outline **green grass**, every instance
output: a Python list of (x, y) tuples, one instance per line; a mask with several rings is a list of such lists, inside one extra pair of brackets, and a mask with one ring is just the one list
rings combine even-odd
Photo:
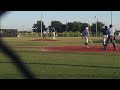
[[(84, 45), (84, 39), (83, 39), (80, 37), (70, 37), (72, 38), (68, 37), (64, 37), (66, 38), (62, 37), (61, 37), (57, 39), (59, 41), (30, 41), (32, 40), (41, 39), (37, 37), (38, 38), (25, 37), (21, 37), (23, 38), (3, 38), (5, 42), (11, 46), (59, 46), (63, 45), (61, 46), (72, 45)], [(93, 43), (100, 44), (101, 42), (101, 38), (97, 38), (96, 40), (96, 38), (92, 38)], [(48, 38), (51, 39), (53, 38)]]
[[(103, 53), (77, 52), (41, 52), (40, 49), (34, 48), (14, 48), (14, 46), (55, 46), (74, 45), (84, 45), (84, 39), (78, 38), (79, 37), (73, 38), (58, 38), (59, 41), (53, 42), (34, 42), (29, 40), (34, 39), (39, 39), (37, 38), (4, 38), (4, 41), (13, 48), (14, 52), (15, 50), (16, 52), (30, 69), (36, 76), (37, 78), (42, 79), (119, 79), (120, 77), (120, 53)], [(19, 79), (24, 78), (16, 67), (12, 62), (11, 64), (10, 58), (6, 57), (0, 50), (0, 78), (3, 79)], [(97, 38), (97, 39), (92, 38), (93, 42), (97, 45), (100, 45), (101, 38)]]

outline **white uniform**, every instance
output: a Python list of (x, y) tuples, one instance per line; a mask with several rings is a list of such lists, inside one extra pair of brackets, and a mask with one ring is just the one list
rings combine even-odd
[(86, 28), (83, 32), (84, 37), (85, 39), (85, 43), (88, 43), (89, 32)]
[(44, 31), (43, 30), (43, 34), (46, 34), (48, 32)]
[(117, 31), (113, 28), (112, 28), (108, 29), (107, 33), (108, 31), (108, 36), (114, 36), (114, 33)]
[(53, 39), (56, 39), (56, 36), (54, 31), (53, 34)]
[(46, 39), (46, 36), (47, 32), (45, 31), (43, 31), (43, 39)]

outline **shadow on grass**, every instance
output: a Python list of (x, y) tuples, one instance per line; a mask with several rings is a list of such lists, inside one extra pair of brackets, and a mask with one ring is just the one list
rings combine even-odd
[[(68, 64), (61, 64), (47, 63), (31, 63), (33, 62), (29, 63), (25, 62), (24, 64), (29, 64), (33, 65), (31, 64), (35, 65), (33, 64), (37, 65), (40, 64), (38, 65), (43, 65), (56, 66), (71, 66), (80, 67), (84, 67), (97, 68), (108, 68), (111, 69), (109, 68), (114, 69), (120, 69), (120, 67), (115, 67), (101, 66), (96, 66), (92, 65), (94, 66), (90, 65), (82, 65)], [(0, 62), (0, 64), (13, 64), (15, 62)]]

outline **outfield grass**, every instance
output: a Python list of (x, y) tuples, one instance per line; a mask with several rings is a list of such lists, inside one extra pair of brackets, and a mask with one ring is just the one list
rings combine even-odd
[[(36, 38), (26, 37), (22, 37), (20, 38), (3, 38), (5, 42), (12, 46), (59, 46), (63, 45), (61, 46), (72, 45), (84, 45), (84, 39), (83, 39), (80, 37), (70, 37), (72, 38), (68, 37), (64, 37), (66, 38), (62, 37), (61, 37), (57, 39), (59, 41), (30, 41), (33, 40), (42, 39), (37, 37)], [(98, 44), (102, 43), (101, 42), (101, 38), (97, 37), (99, 38), (92, 38), (93, 43)], [(49, 38), (47, 39), (51, 39), (53, 38)]]
[[(37, 78), (42, 79), (119, 79), (120, 77), (120, 53), (101, 53), (103, 52), (99, 53), (75, 52), (43, 52), (39, 49), (35, 48), (16, 48), (13, 46), (52, 46), (79, 45), (84, 45), (84, 39), (81, 39), (81, 37), (79, 37), (74, 38), (58, 38), (59, 41), (49, 41), (51, 42), (43, 41), (30, 41), (34, 39), (40, 39), (38, 38), (4, 38), (4, 41), (13, 48), (16, 52), (22, 59), (23, 61), (37, 77)], [(13, 64), (8, 57), (6, 57), (0, 50), (0, 78), (3, 79), (19, 79), (24, 78), (18, 70)], [(95, 45), (100, 45), (101, 43), (101, 38), (92, 38), (93, 41)]]

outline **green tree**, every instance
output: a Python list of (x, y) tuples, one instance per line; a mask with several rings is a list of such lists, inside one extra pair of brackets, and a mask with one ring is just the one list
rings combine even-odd
[(68, 22), (67, 25), (67, 31), (71, 31), (74, 32), (79, 31), (80, 33), (81, 30), (82, 24), (83, 23), (79, 22), (73, 21), (75, 22)]
[[(97, 35), (100, 36), (100, 33), (104, 25), (105, 24), (101, 22), (97, 22)], [(91, 27), (92, 35), (95, 36), (96, 34), (96, 23), (92, 23)]]
[(96, 34), (96, 24), (94, 23), (92, 23), (91, 28), (92, 36), (95, 36)]
[(79, 31), (80, 32), (81, 31), (82, 23), (78, 22), (74, 21), (76, 22), (73, 22), (73, 32)]
[(62, 27), (62, 23), (59, 21), (52, 21), (51, 23), (51, 27), (54, 27), (57, 32), (63, 32)]
[(86, 27), (90, 26), (89, 25), (88, 23), (82, 23), (81, 30), (81, 34), (85, 28)]
[[(34, 26), (31, 28), (33, 28), (32, 31), (35, 32), (41, 32), (41, 21), (37, 21), (37, 23), (32, 25)], [(43, 21), (42, 24), (42, 31), (46, 30), (44, 23)]]
[(72, 22), (68, 22), (67, 25), (67, 30), (68, 32), (73, 31), (73, 23)]
[(66, 26), (68, 25), (62, 24), (61, 31), (62, 32), (66, 31), (67, 33), (67, 27)]
[(34, 32), (37, 32), (37, 26), (38, 28), (37, 24), (34, 24), (32, 28), (33, 33)]

